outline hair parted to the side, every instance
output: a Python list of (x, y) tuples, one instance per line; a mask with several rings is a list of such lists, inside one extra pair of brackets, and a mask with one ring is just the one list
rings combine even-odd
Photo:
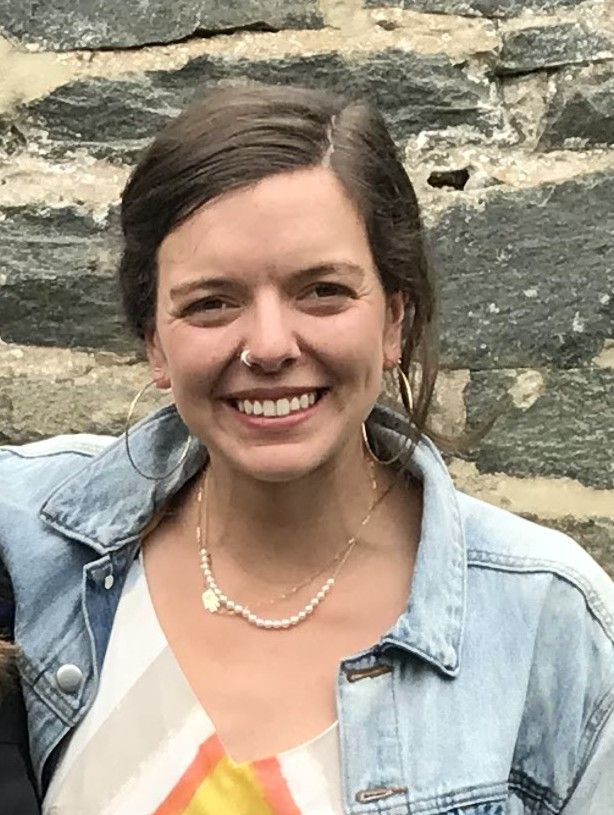
[(125, 313), (132, 332), (143, 340), (155, 327), (157, 250), (165, 237), (204, 204), (229, 191), (250, 186), (271, 175), (314, 166), (327, 166), (336, 175), (364, 220), (371, 250), (385, 293), (405, 292), (408, 302), (403, 330), (402, 369), (417, 374), (410, 437), (414, 442), (424, 431), (445, 449), (456, 445), (426, 427), (438, 366), (438, 331), (433, 260), (429, 253), (415, 192), (381, 114), (367, 101), (349, 99), (323, 90), (263, 84), (215, 88), (193, 103), (157, 136), (133, 171), (122, 196), (121, 221), (125, 244), (118, 275)]

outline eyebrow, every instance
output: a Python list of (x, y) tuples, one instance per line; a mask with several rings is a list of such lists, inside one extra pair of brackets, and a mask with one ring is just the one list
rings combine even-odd
[[(364, 270), (359, 265), (345, 261), (337, 261), (333, 262), (326, 262), (295, 271), (290, 276), (290, 280), (295, 281), (308, 280), (323, 275), (335, 273), (340, 273), (352, 276), (358, 275), (363, 276)], [(206, 277), (202, 276), (196, 279), (191, 280), (173, 287), (170, 291), (170, 298), (173, 299), (190, 294), (194, 291), (204, 289), (240, 288), (242, 284), (235, 279), (221, 276)]]

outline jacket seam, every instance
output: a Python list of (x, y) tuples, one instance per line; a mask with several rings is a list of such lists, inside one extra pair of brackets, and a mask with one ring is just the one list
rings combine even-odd
[(580, 740), (580, 745), (582, 749), (582, 757), (579, 763), (579, 768), (575, 775), (566, 797), (562, 804), (561, 810), (563, 810), (579, 784), (587, 768), (600, 734), (610, 717), (614, 715), (614, 686), (606, 691), (596, 704), (586, 724)]
[(518, 794), (524, 803), (537, 804), (545, 806), (554, 815), (560, 812), (562, 804), (562, 799), (552, 790), (548, 787), (539, 783), (525, 772), (517, 769), (512, 769), (509, 778), (509, 786), (510, 790)]
[(18, 450), (5, 447), (0, 447), (0, 453), (4, 453), (15, 456), (23, 460), (28, 460), (35, 461), (35, 460), (67, 455), (78, 455), (90, 459), (96, 456), (99, 451), (92, 449), (88, 451), (81, 449), (68, 448), (44, 453), (44, 452), (34, 455), (24, 455)]
[[(614, 617), (610, 612), (592, 586), (580, 572), (559, 562), (545, 559), (524, 557), (520, 560), (514, 556), (496, 554), (483, 550), (467, 549), (467, 561), (468, 567), (472, 566), (491, 570), (523, 573), (534, 572), (545, 572), (565, 580), (581, 592), (593, 616), (597, 619), (610, 641), (614, 642)], [(489, 558), (481, 561), (480, 556)]]
[[(397, 690), (397, 684), (401, 667), (397, 660), (390, 675), (390, 683), (392, 699), (395, 733), (395, 744), (397, 755), (397, 765), (400, 771), (401, 779), (406, 779), (406, 771), (403, 752), (401, 745), (399, 722), (399, 702)], [(405, 803), (408, 803), (408, 791), (406, 786), (403, 795)]]
[(35, 666), (31, 658), (21, 654), (19, 661), (20, 674), (25, 682), (44, 705), (56, 714), (66, 726), (74, 726), (75, 716), (79, 712), (80, 702), (76, 702), (74, 710), (57, 692), (45, 675), (45, 669)]

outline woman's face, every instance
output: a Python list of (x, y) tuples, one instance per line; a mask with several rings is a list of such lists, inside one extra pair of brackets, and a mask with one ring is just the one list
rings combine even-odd
[[(403, 313), (403, 295), (385, 295), (376, 270), (361, 217), (332, 172), (318, 166), (268, 177), (254, 186), (225, 194), (205, 205), (162, 241), (158, 254), (158, 292), (155, 330), (148, 340), (148, 353), (154, 377), (160, 388), (171, 387), (178, 410), (190, 431), (233, 470), (269, 481), (291, 480), (305, 475), (360, 439), (360, 427), (378, 397), (383, 369), (392, 367), (400, 355), (400, 329)], [(244, 348), (249, 349), (251, 369), (238, 359)]]

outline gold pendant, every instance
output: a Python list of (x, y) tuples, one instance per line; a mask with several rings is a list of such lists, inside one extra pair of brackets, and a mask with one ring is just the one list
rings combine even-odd
[(204, 608), (208, 611), (214, 613), (218, 611), (221, 605), (219, 599), (211, 588), (207, 588), (202, 594), (202, 600)]

